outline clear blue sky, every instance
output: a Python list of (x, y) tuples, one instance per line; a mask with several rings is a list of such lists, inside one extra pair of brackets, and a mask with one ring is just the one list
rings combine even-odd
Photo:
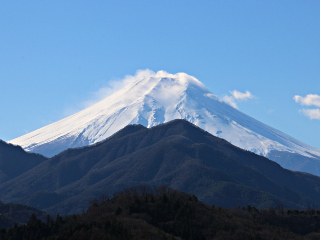
[[(188, 1), (184, 0), (108, 1), (103, 0), (89, 1), (34, 1), (27, 1), (0, 1), (0, 139), (9, 140), (58, 120), (83, 107), (82, 103), (90, 100), (99, 89), (107, 86), (110, 80), (120, 79), (127, 75), (133, 75), (139, 69), (164, 70), (170, 73), (185, 72), (199, 79), (215, 94), (220, 97), (231, 95), (230, 91), (236, 90), (241, 92), (250, 91), (255, 98), (237, 102), (238, 108), (249, 115), (296, 138), (316, 147), (320, 148), (320, 119), (311, 119), (300, 109), (319, 109), (318, 98), (320, 92), (320, 0), (270, 0), (266, 1), (248, 0), (228, 0)], [(309, 94), (316, 94), (311, 102), (305, 97)], [(299, 101), (292, 98), (296, 95), (300, 95)]]

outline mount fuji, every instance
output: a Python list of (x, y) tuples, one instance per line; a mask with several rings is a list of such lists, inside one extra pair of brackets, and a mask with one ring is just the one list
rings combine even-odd
[(149, 128), (176, 119), (185, 119), (212, 134), (224, 139), (241, 148), (269, 158), (277, 162), (284, 167), (292, 170), (308, 172), (320, 176), (320, 150), (310, 146), (239, 111), (215, 96), (197, 79), (184, 73), (171, 74), (161, 71), (155, 73), (149, 70), (144, 70), (131, 77), (129, 82), (122, 88), (103, 100), (73, 115), (10, 141), (10, 143), (22, 146), (25, 150), (42, 154), (46, 156), (53, 156), (68, 148), (80, 147), (96, 143), (110, 136), (130, 124), (140, 124)]

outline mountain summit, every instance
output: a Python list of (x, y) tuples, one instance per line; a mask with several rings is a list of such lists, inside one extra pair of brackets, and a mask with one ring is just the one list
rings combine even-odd
[(304, 171), (320, 175), (320, 150), (295, 139), (248, 116), (220, 100), (207, 89), (199, 80), (185, 73), (170, 74), (163, 71), (155, 73), (148, 70), (139, 72), (122, 88), (103, 100), (71, 116), (10, 141), (10, 143), (21, 145), (25, 150), (40, 153), (47, 156), (52, 156), (68, 148), (79, 147), (96, 143), (110, 136), (121, 129), (130, 124), (140, 124), (149, 128), (156, 125), (176, 119), (185, 119), (216, 136), (223, 138), (239, 147), (270, 158), (285, 167), (294, 170)]

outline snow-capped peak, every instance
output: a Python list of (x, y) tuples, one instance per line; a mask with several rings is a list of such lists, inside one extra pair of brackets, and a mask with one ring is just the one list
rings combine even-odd
[(141, 124), (147, 127), (151, 127), (175, 119), (185, 119), (216, 136), (223, 138), (235, 145), (265, 156), (273, 150), (294, 153), (307, 157), (320, 157), (320, 150), (303, 143), (248, 116), (220, 100), (205, 87), (198, 79), (185, 73), (170, 74), (164, 71), (153, 72), (149, 70), (137, 71), (136, 76), (126, 76), (123, 87), (99, 102), (71, 116), (10, 141), (10, 142), (21, 146), (28, 151), (36, 152), (51, 156), (71, 147), (78, 147), (95, 143), (104, 139), (130, 124)]

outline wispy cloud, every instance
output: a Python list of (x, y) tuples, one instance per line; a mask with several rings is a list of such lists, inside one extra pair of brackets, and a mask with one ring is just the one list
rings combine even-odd
[(222, 96), (222, 101), (226, 102), (227, 103), (233, 107), (236, 108), (238, 108), (237, 104), (234, 97), (233, 96), (229, 96), (227, 95), (223, 97)]
[(230, 105), (235, 108), (238, 108), (237, 103), (237, 101), (247, 101), (247, 100), (255, 98), (253, 94), (249, 91), (244, 92), (244, 93), (237, 90), (232, 90), (234, 91), (230, 91), (231, 95), (227, 95), (223, 97), (222, 96), (222, 100)]
[(154, 76), (156, 73), (151, 70), (147, 69), (143, 70), (137, 70), (135, 75), (128, 75), (126, 76), (122, 79), (117, 79), (109, 81), (107, 86), (101, 88), (92, 94), (92, 97), (88, 100), (83, 103), (84, 107), (88, 107), (104, 99), (126, 86), (131, 84), (136, 81), (143, 78), (148, 78)]
[(252, 92), (247, 91), (244, 93), (240, 92), (236, 90), (232, 90), (234, 91), (231, 91), (231, 93), (234, 98), (234, 99), (243, 101), (254, 98), (254, 96), (250, 93)]
[(320, 96), (316, 94), (309, 94), (304, 97), (297, 95), (296, 95), (292, 98), (296, 101), (295, 102), (302, 104), (301, 105), (311, 106), (315, 106), (320, 107)]
[[(65, 117), (69, 116), (73, 114), (91, 106), (108, 97), (117, 91), (124, 87), (135, 83), (135, 82), (144, 78), (158, 77), (171, 78), (178, 78), (182, 82), (186, 82), (191, 81), (196, 82), (198, 85), (205, 86), (195, 78), (184, 73), (170, 74), (164, 71), (155, 72), (146, 68), (145, 70), (139, 70), (133, 75), (128, 75), (121, 79), (112, 80), (107, 83), (108, 85), (103, 87), (92, 93), (90, 98), (82, 102), (76, 107), (69, 107), (65, 109), (64, 114)], [(226, 95), (220, 99), (233, 107), (238, 109), (237, 102), (242, 101), (247, 101), (256, 97), (249, 91), (241, 92), (237, 90), (232, 90), (234, 91), (230, 91), (230, 95)], [(172, 91), (167, 91), (168, 94), (173, 95), (174, 89), (168, 89)]]
[(311, 119), (316, 119), (320, 120), (320, 109), (300, 109), (302, 110), (298, 110), (306, 116)]
[[(320, 107), (320, 96), (316, 94), (309, 94), (304, 97), (297, 95), (296, 95), (293, 97), (294, 101), (300, 104), (300, 105), (309, 106), (313, 106)], [(300, 109), (299, 112), (303, 114), (309, 118), (310, 119), (316, 119), (320, 120), (320, 109), (316, 108), (314, 109)]]
[[(151, 70), (147, 69), (143, 70), (137, 70), (135, 74), (136, 75), (128, 75), (121, 79), (116, 79), (108, 81), (107, 85), (90, 94), (91, 96), (87, 99), (83, 101), (77, 106), (67, 107), (64, 111), (63, 115), (66, 117), (76, 113), (95, 104), (111, 95), (122, 88), (126, 86), (131, 84), (139, 79), (146, 77), (146, 78), (154, 76), (156, 73)], [(166, 73), (163, 71), (158, 73), (160, 74), (162, 73)]]

